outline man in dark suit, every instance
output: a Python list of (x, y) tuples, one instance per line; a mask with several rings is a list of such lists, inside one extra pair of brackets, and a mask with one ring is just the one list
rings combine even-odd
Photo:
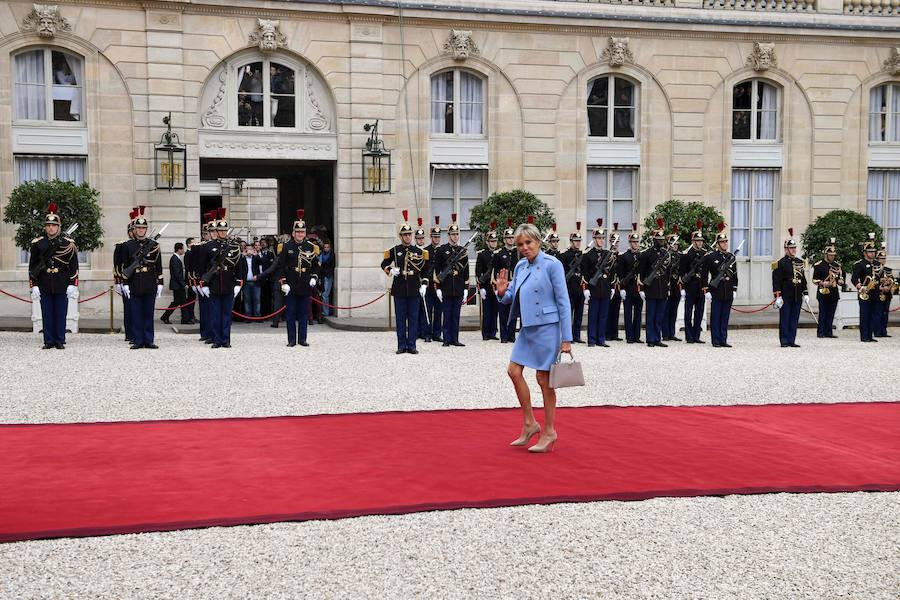
[[(169, 289), (172, 291), (173, 299), (168, 308), (161, 316), (162, 323), (170, 324), (170, 317), (174, 311), (175, 307), (181, 306), (187, 302), (187, 295), (185, 273), (184, 260), (185, 248), (183, 243), (179, 242), (174, 245), (174, 252), (170, 259), (169, 264), (170, 277), (169, 280)], [(186, 308), (181, 308), (182, 320), (182, 325), (190, 322), (190, 314), (186, 312)]]
[(261, 281), (263, 272), (262, 261), (255, 248), (248, 246), (240, 258), (237, 267), (238, 278), (244, 281), (242, 292), (244, 311), (247, 316), (256, 317), (261, 316)]

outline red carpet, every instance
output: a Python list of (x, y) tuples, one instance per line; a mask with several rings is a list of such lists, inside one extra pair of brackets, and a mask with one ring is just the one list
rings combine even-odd
[(708, 407), (615, 407), (563, 408), (560, 413), (560, 443), (551, 455), (534, 455), (506, 445), (519, 431), (519, 412), (511, 409), (120, 423), (0, 426), (0, 541), (182, 529), (186, 528), (401, 513), (441, 509), (602, 500), (635, 500), (661, 496), (691, 496), (775, 492), (900, 491), (900, 402), (879, 403)]

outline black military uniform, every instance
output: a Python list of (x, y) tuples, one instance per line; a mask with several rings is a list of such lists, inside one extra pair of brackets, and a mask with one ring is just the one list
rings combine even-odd
[(684, 295), (684, 313), (685, 339), (687, 343), (706, 343), (699, 338), (702, 330), (702, 321), (705, 311), (705, 297), (702, 287), (702, 262), (708, 251), (701, 245), (699, 249), (694, 246), (694, 242), (703, 242), (702, 221), (697, 221), (697, 228), (692, 234), (692, 246), (680, 256), (678, 271), (679, 279)]
[[(732, 253), (722, 249), (720, 243), (728, 241), (728, 237), (724, 230), (724, 223), (719, 223), (719, 232), (716, 238), (716, 249), (706, 255), (701, 264), (701, 283), (704, 293), (708, 293), (711, 304), (710, 329), (713, 347), (732, 347), (727, 342), (729, 320), (735, 292), (738, 286), (737, 265), (732, 261), (736, 258)], [(723, 269), (726, 269), (721, 278), (717, 277)], [(713, 286), (714, 281), (717, 285)]]
[[(32, 291), (32, 301), (41, 303), (44, 349), (65, 349), (65, 331), (68, 300), (78, 298), (78, 250), (74, 241), (59, 231), (52, 237), (46, 234), (32, 240), (30, 251), (29, 268), (29, 286)], [(44, 225), (55, 225), (61, 229), (61, 221), (55, 203), (50, 203)]]
[(882, 242), (882, 248), (878, 252), (876, 256), (877, 266), (880, 270), (877, 302), (875, 306), (875, 313), (873, 329), (873, 336), (878, 338), (891, 337), (887, 332), (890, 306), (894, 294), (897, 290), (897, 283), (892, 269), (885, 264), (887, 257), (887, 253), (886, 242)]
[[(833, 321), (840, 298), (840, 290), (845, 281), (845, 274), (841, 265), (833, 259), (836, 252), (835, 244), (836, 240), (832, 237), (831, 245), (825, 248), (825, 259), (817, 262), (813, 267), (812, 276), (813, 284), (817, 286), (817, 291), (816, 295), (819, 312), (818, 318), (817, 337), (822, 338), (837, 338), (833, 333)], [(831, 260), (827, 260), (831, 254)]]
[(124, 259), (122, 254), (125, 245), (133, 236), (133, 222), (139, 215), (139, 209), (135, 206), (129, 215), (129, 220), (126, 231), (127, 235), (126, 239), (118, 242), (114, 245), (112, 258), (113, 262), (113, 272), (114, 286), (117, 293), (122, 298), (123, 308), (125, 341), (131, 343), (133, 338), (131, 327), (130, 308), (130, 302), (123, 292), (122, 288), (123, 280), (121, 270)]
[[(138, 239), (137, 234), (124, 244), (121, 254), (123, 261), (121, 265), (123, 292), (130, 298), (131, 308), (130, 312), (131, 320), (132, 342), (131, 349), (149, 348), (153, 349), (157, 348), (154, 342), (154, 314), (155, 300), (161, 294), (163, 283), (163, 272), (160, 246), (156, 241), (144, 237)], [(135, 230), (144, 229), (145, 234), (148, 227), (147, 219), (141, 216), (134, 221)]]
[[(467, 292), (470, 273), (468, 258), (468, 254), (465, 247), (447, 242), (436, 250), (433, 279), (441, 293), (441, 298), (443, 305), (443, 346), (464, 346), (459, 340), (460, 315), (461, 307)], [(456, 214), (452, 214), (452, 223), (448, 228), (448, 234), (459, 234), (459, 227), (456, 223)], [(443, 274), (445, 279), (440, 281)]]
[(620, 290), (618, 275), (618, 263), (619, 253), (618, 246), (620, 239), (620, 235), (618, 231), (618, 223), (614, 223), (612, 232), (610, 233), (608, 243), (608, 248), (615, 256), (611, 282), (612, 292), (609, 304), (605, 339), (606, 337), (606, 341), (620, 341), (619, 332), (619, 316), (621, 312), (622, 301)]
[[(285, 318), (288, 331), (288, 346), (292, 347), (296, 344), (305, 347), (309, 345), (307, 341), (307, 330), (311, 297), (318, 278), (319, 264), (318, 257), (320, 250), (318, 246), (305, 238), (298, 242), (295, 236), (284, 244), (275, 264), (279, 274), (278, 278), (285, 296)], [(297, 218), (293, 226), (293, 233), (306, 232), (306, 226), (303, 220), (304, 211), (301, 209), (297, 211)]]
[[(205, 243), (205, 252), (206, 264), (202, 270), (199, 284), (208, 297), (208, 314), (210, 321), (210, 332), (213, 341), (212, 348), (231, 348), (230, 337), (234, 299), (244, 282), (237, 277), (237, 264), (241, 257), (240, 244), (235, 238), (217, 238)], [(226, 232), (230, 229), (225, 217), (225, 209), (218, 209), (219, 218), (215, 225), (216, 233)]]
[(597, 346), (608, 347), (605, 337), (607, 329), (606, 324), (609, 314), (609, 304), (612, 288), (611, 288), (614, 256), (609, 250), (603, 248), (605, 233), (602, 227), (603, 219), (597, 219), (597, 226), (593, 234), (594, 244), (581, 256), (582, 286), (587, 293), (583, 294), (588, 301), (588, 318), (587, 335), (589, 347)]
[(404, 221), (397, 232), (402, 242), (385, 251), (380, 267), (388, 276), (392, 276), (391, 293), (394, 302), (397, 327), (398, 348), (396, 354), (417, 354), (416, 344), (418, 325), (418, 312), (421, 301), (420, 297), (424, 295), (428, 285), (427, 263), (429, 256), (427, 251), (409, 243), (409, 238), (404, 241), (404, 236), (412, 236), (413, 230), (407, 222), (408, 212), (403, 210)]
[[(494, 287), (493, 259), (497, 250), (487, 246), (477, 254), (475, 269), (476, 280), (482, 300), (482, 320), (481, 327), (483, 340), (497, 340), (499, 304)], [(486, 241), (497, 242), (497, 235), (495, 229), (496, 223), (491, 221), (491, 229), (485, 236)]]
[[(639, 257), (640, 251), (630, 248), (619, 255), (617, 262), (617, 277), (619, 281), (620, 293), (625, 291), (625, 297), (621, 299), (624, 307), (624, 325), (627, 343), (639, 343), (641, 328), (643, 301), (640, 296), (638, 287), (640, 275), (639, 271), (640, 265)], [(632, 223), (632, 232), (628, 235), (629, 244), (633, 242), (640, 242), (640, 236), (637, 230), (637, 223)]]
[(547, 237), (548, 247), (544, 253), (555, 258), (559, 259), (561, 253), (558, 248), (558, 244), (560, 239), (557, 233), (557, 224), (552, 222), (551, 227), (552, 233)]
[(669, 296), (669, 291), (673, 257), (666, 244), (663, 219), (657, 219), (657, 228), (653, 233), (653, 245), (639, 254), (640, 291), (644, 293), (644, 299), (646, 306), (646, 342), (649, 347), (667, 347), (662, 341), (662, 335), (666, 303)]
[(859, 315), (859, 326), (861, 342), (874, 342), (874, 332), (876, 327), (879, 275), (879, 269), (875, 261), (876, 245), (874, 233), (869, 233), (867, 241), (863, 243), (864, 258), (856, 263), (852, 269), (851, 282), (858, 290)]
[(672, 233), (667, 236), (667, 243), (671, 256), (669, 285), (663, 321), (662, 334), (663, 341), (682, 341), (677, 336), (677, 315), (682, 296), (679, 268), (682, 254), (678, 251), (679, 239), (678, 225), (674, 224), (672, 229)]
[[(778, 260), (772, 263), (772, 280), (773, 292), (779, 312), (779, 338), (781, 347), (800, 347), (795, 343), (800, 313), (803, 303), (808, 303), (808, 288), (805, 273), (805, 260), (786, 254)], [(789, 232), (789, 236), (784, 245), (785, 250), (792, 248), (797, 248), (797, 243), (793, 238), (793, 228)]]
[[(438, 288), (436, 283), (432, 282), (426, 291), (425, 303), (428, 319), (430, 323), (430, 335), (425, 338), (427, 342), (429, 336), (431, 340), (438, 341), (442, 341), (443, 304), (436, 294)], [(441, 229), (439, 224), (440, 218), (437, 214), (434, 218), (435, 224), (430, 230), (430, 237), (432, 241), (424, 249), (428, 251), (429, 259), (429, 263), (428, 270), (432, 275), (434, 271), (435, 260), (440, 243)]]
[[(520, 259), (518, 251), (515, 247), (508, 247), (507, 240), (514, 235), (515, 230), (512, 226), (512, 219), (507, 220), (508, 227), (503, 231), (504, 243), (504, 247), (494, 253), (493, 260), (493, 275), (495, 279), (503, 269), (507, 270), (509, 277), (512, 277), (516, 265)], [(499, 321), (500, 339), (501, 343), (515, 342), (516, 322), (510, 323), (511, 305), (500, 303), (498, 308), (499, 314)]]
[(584, 303), (584, 298), (582, 290), (582, 276), (581, 263), (583, 253), (579, 248), (575, 248), (573, 242), (582, 240), (580, 232), (581, 222), (576, 222), (576, 230), (570, 234), (569, 238), (571, 246), (558, 257), (564, 268), (568, 293), (571, 307), (573, 312), (572, 319), (573, 330), (572, 335), (574, 343), (584, 343), (581, 337), (581, 333)]

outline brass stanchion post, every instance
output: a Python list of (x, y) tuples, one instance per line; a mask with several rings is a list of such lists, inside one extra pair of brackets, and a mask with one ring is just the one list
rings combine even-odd
[(114, 334), (114, 291), (114, 287), (110, 286), (108, 291), (109, 293), (109, 332)]

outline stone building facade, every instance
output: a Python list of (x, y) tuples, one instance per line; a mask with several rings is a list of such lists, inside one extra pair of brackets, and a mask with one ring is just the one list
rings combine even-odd
[[(753, 303), (769, 296), (768, 267), (790, 225), (799, 233), (817, 216), (837, 207), (869, 212), (885, 227), (893, 257), (900, 251), (900, 0), (664, 0), (607, 2), (534, 0), (398, 4), (393, 2), (73, 0), (47, 5), (12, 0), (0, 4), (0, 211), (16, 183), (41, 176), (85, 180), (101, 192), (107, 245), (82, 259), (85, 288), (98, 289), (110, 280), (111, 244), (122, 238), (129, 208), (144, 203), (153, 223), (171, 222), (163, 248), (197, 232), (201, 210), (217, 204), (229, 208), (236, 224), (261, 234), (285, 229), (295, 208), (306, 208), (308, 221), (329, 227), (337, 253), (336, 300), (345, 305), (363, 302), (384, 290), (387, 282), (377, 267), (383, 249), (394, 242), (400, 210), (445, 224), (458, 212), (465, 230), (468, 210), (492, 192), (523, 186), (553, 206), (562, 233), (601, 217), (626, 229), (665, 199), (698, 200), (720, 208), (736, 240), (746, 239), (741, 301)], [(187, 189), (154, 189), (154, 150), (170, 112), (173, 128), (187, 145)], [(376, 121), (392, 154), (393, 188), (389, 195), (362, 192), (363, 124)], [(0, 287), (13, 288), (28, 279), (10, 224), (0, 224)], [(385, 314), (384, 302), (358, 313)]]

